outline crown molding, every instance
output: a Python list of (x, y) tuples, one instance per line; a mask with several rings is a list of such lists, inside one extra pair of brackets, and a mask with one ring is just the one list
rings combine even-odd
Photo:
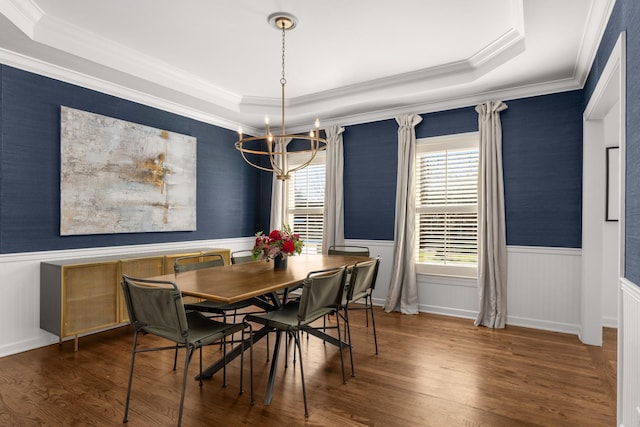
[[(264, 130), (260, 127), (249, 127), (238, 120), (226, 119), (223, 115), (213, 114), (202, 109), (196, 109), (189, 106), (145, 93), (101, 79), (29, 57), (5, 50), (0, 49), (0, 62), (13, 67), (139, 103), (231, 130), (236, 130), (241, 124), (246, 134), (257, 135)], [(490, 99), (499, 99), (504, 100), (517, 99), (580, 89), (584, 86), (575, 79), (564, 79), (557, 81), (500, 90), (479, 92), (459, 97), (443, 97), (410, 104), (391, 107), (382, 106), (366, 108), (361, 105), (356, 107), (361, 111), (353, 111), (323, 119), (322, 126), (340, 125), (345, 126), (391, 119), (401, 114), (414, 113), (422, 114), (476, 105)], [(301, 126), (291, 126), (290, 132), (298, 132), (308, 130)]]
[(211, 84), (206, 80), (185, 71), (168, 63), (156, 60), (147, 55), (84, 30), (67, 22), (59, 20), (49, 15), (43, 15), (35, 29), (35, 41), (98, 64), (155, 84), (163, 86), (184, 94), (209, 102), (213, 99), (220, 107), (233, 111), (237, 111), (241, 97), (228, 91)]
[(44, 11), (34, 2), (31, 0), (25, 0), (21, 1), (17, 0), (0, 0), (0, 14), (4, 15), (25, 34), (30, 38), (34, 40), (35, 27), (44, 15)]
[[(586, 30), (582, 35), (582, 39), (574, 72), (574, 75), (579, 82), (582, 88), (585, 84), (589, 74), (608, 23), (616, 2), (616, 0), (606, 0), (605, 4), (592, 0), (588, 20), (587, 28), (595, 28), (596, 38)], [(599, 13), (598, 10), (603, 10), (607, 13)], [(590, 40), (596, 40), (591, 43)]]
[(0, 48), (0, 63), (19, 69), (37, 74), (124, 99), (204, 122), (227, 129), (237, 129), (239, 122), (225, 118), (221, 115), (213, 114), (203, 109), (199, 109), (177, 102), (153, 95), (89, 75), (13, 52)]
[[(273, 98), (242, 97), (217, 87), (173, 65), (164, 63), (46, 15), (32, 0), (0, 0), (0, 12), (12, 21), (18, 28), (37, 42), (59, 49), (84, 60), (85, 68), (79, 71), (5, 50), (0, 50), (0, 62), (22, 69), (232, 130), (242, 125), (245, 134), (256, 135), (263, 131), (261, 123), (265, 114), (280, 116), (281, 100)], [(589, 33), (585, 32), (573, 78), (498, 90), (473, 89), (469, 84), (498, 65), (507, 61), (525, 49), (524, 15), (522, 0), (515, 0), (513, 4), (511, 29), (467, 59), (439, 66), (293, 98), (286, 99), (288, 129), (293, 132), (309, 130), (299, 123), (310, 122), (310, 114), (321, 116), (323, 128), (330, 125), (350, 125), (389, 119), (405, 113), (426, 113), (470, 106), (492, 99), (508, 100), (583, 88), (599, 43), (587, 43)], [(589, 19), (597, 20), (605, 6), (608, 13), (597, 24), (600, 41), (616, 0), (606, 0), (606, 4), (592, 0)], [(447, 88), (457, 84), (467, 85), (465, 95), (447, 92)], [(103, 67), (94, 77), (91, 72), (98, 67)]]

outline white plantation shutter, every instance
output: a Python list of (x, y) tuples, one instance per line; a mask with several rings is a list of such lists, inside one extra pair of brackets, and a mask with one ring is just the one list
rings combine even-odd
[[(293, 173), (287, 183), (287, 214), (288, 222), (294, 233), (298, 233), (304, 242), (303, 253), (322, 253), (322, 243), (324, 218), (325, 168), (324, 156), (318, 155), (312, 164)], [(295, 157), (291, 155), (290, 165), (295, 165)]]
[(477, 264), (477, 185), (478, 163), (478, 137), (476, 133), (418, 140), (416, 154), (416, 209), (418, 230), (417, 237), (418, 254), (416, 260), (418, 264), (424, 264), (418, 271), (423, 273), (451, 275), (456, 276), (475, 276)]

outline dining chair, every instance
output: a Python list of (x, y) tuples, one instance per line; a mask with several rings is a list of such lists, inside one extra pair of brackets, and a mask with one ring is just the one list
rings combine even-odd
[[(293, 340), (298, 352), (305, 413), (305, 417), (309, 416), (304, 375), (302, 352), (300, 341), (300, 333), (306, 326), (328, 314), (337, 312), (340, 307), (344, 289), (345, 267), (310, 272), (304, 281), (300, 299), (287, 302), (281, 309), (260, 314), (245, 316), (245, 322), (252, 322), (261, 324), (277, 333), (285, 332), (289, 338)], [(339, 326), (337, 329), (338, 335), (343, 383), (346, 383), (342, 351), (344, 347)]]
[(174, 260), (174, 272), (177, 273), (185, 272), (199, 269), (217, 267), (225, 265), (223, 256), (219, 254), (207, 254), (207, 260), (203, 262), (202, 255), (191, 255), (179, 257)]
[[(352, 368), (352, 376), (356, 376), (353, 361), (353, 347), (351, 342), (350, 323), (348, 312), (352, 308), (348, 305), (362, 299), (368, 300), (370, 304), (365, 305), (365, 308), (370, 307), (375, 347), (375, 354), (378, 354), (377, 338), (373, 310), (373, 306), (371, 301), (373, 288), (374, 289), (380, 262), (379, 258), (373, 259), (356, 263), (351, 270), (350, 278), (350, 282), (346, 287), (346, 292), (341, 301), (341, 311), (337, 312), (344, 318), (345, 332), (349, 344), (351, 368)], [(366, 317), (369, 310), (365, 310), (365, 317)]]
[[(333, 245), (328, 248), (327, 255), (357, 256), (370, 257), (370, 252), (369, 248), (364, 246), (344, 245)], [(373, 307), (368, 305), (371, 300), (370, 298), (365, 300), (365, 308), (351, 306), (351, 310), (358, 310), (365, 309), (365, 314), (366, 326), (369, 327), (368, 311), (371, 310), (373, 315)], [(351, 283), (351, 269), (348, 269), (345, 284), (348, 288)], [(326, 317), (324, 320), (324, 327), (326, 330)], [(344, 293), (345, 298), (348, 293), (348, 289)], [(377, 343), (376, 346), (376, 354), (378, 354), (377, 349)], [(375, 288), (375, 281), (373, 285)], [(372, 287), (371, 292), (374, 291)]]
[[(187, 310), (191, 310), (219, 315), (226, 321), (227, 313), (232, 311), (234, 316), (234, 323), (237, 310), (245, 308), (252, 305), (250, 301), (241, 301), (234, 303), (225, 303), (207, 300), (197, 302), (184, 304)], [(174, 270), (176, 274), (207, 268), (220, 267), (225, 265), (223, 257), (219, 254), (207, 254), (208, 261), (201, 261), (201, 255), (193, 255), (176, 258), (174, 262)]]
[(234, 264), (239, 264), (249, 262), (254, 262), (255, 260), (253, 257), (252, 250), (248, 249), (244, 249), (246, 250), (241, 250), (235, 251), (231, 253), (231, 263)]
[[(218, 342), (224, 342), (227, 337), (235, 333), (248, 331), (251, 337), (252, 329), (250, 324), (243, 322), (238, 324), (221, 322), (208, 318), (198, 312), (185, 310), (180, 291), (174, 282), (135, 278), (123, 275), (121, 284), (129, 318), (134, 330), (132, 354), (123, 422), (128, 422), (128, 413), (136, 354), (143, 352), (174, 350), (176, 345), (186, 350), (183, 378), (178, 419), (178, 426), (181, 426), (189, 365), (194, 351), (199, 349), (200, 363), (200, 374), (202, 374), (202, 347)], [(151, 347), (138, 347), (138, 337), (139, 335), (151, 334), (175, 343), (171, 346)], [(253, 348), (250, 340), (250, 400), (253, 405)], [(243, 386), (244, 378), (244, 354), (245, 348), (243, 343), (241, 351), (240, 394), (244, 392)], [(223, 369), (223, 386), (226, 386), (226, 363)], [(224, 349), (224, 360), (226, 360), (226, 346), (222, 345)], [(200, 375), (200, 384), (202, 387), (202, 380)]]
[(370, 251), (368, 247), (361, 246), (345, 245), (333, 245), (328, 248), (327, 254), (330, 255), (360, 256), (370, 257)]

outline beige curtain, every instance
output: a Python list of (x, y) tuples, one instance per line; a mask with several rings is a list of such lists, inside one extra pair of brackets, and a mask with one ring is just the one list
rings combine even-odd
[(345, 129), (339, 126), (333, 126), (325, 130), (327, 141), (324, 215), (323, 230), (323, 253), (327, 253), (328, 248), (333, 245), (344, 245), (344, 212), (343, 189), (343, 139), (342, 134)]
[(399, 125), (398, 134), (398, 163), (395, 220), (395, 245), (392, 269), (392, 276), (388, 293), (385, 304), (385, 312), (399, 311), (405, 314), (418, 314), (418, 301), (415, 262), (414, 256), (416, 239), (415, 228), (415, 157), (416, 144), (415, 127), (423, 119), (417, 115), (404, 115), (396, 119)]
[(507, 260), (502, 155), (502, 137), (500, 113), (508, 107), (502, 101), (490, 101), (477, 106), (480, 139), (478, 179), (478, 266), (479, 312), (475, 322), (476, 326), (481, 325), (492, 328), (504, 328), (507, 315)]

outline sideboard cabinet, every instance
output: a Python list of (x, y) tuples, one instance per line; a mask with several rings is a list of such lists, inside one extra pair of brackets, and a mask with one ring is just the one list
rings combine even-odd
[(49, 261), (41, 263), (40, 290), (40, 327), (45, 330), (58, 336), (61, 344), (64, 338), (74, 337), (74, 349), (78, 351), (78, 336), (102, 330), (128, 322), (128, 316), (120, 284), (122, 274), (143, 278), (172, 273), (174, 260), (179, 257), (193, 255), (201, 255), (205, 260), (208, 254), (221, 254), (225, 260), (225, 264), (229, 264), (230, 256), (230, 249), (196, 249), (187, 251), (130, 256), (120, 256)]

